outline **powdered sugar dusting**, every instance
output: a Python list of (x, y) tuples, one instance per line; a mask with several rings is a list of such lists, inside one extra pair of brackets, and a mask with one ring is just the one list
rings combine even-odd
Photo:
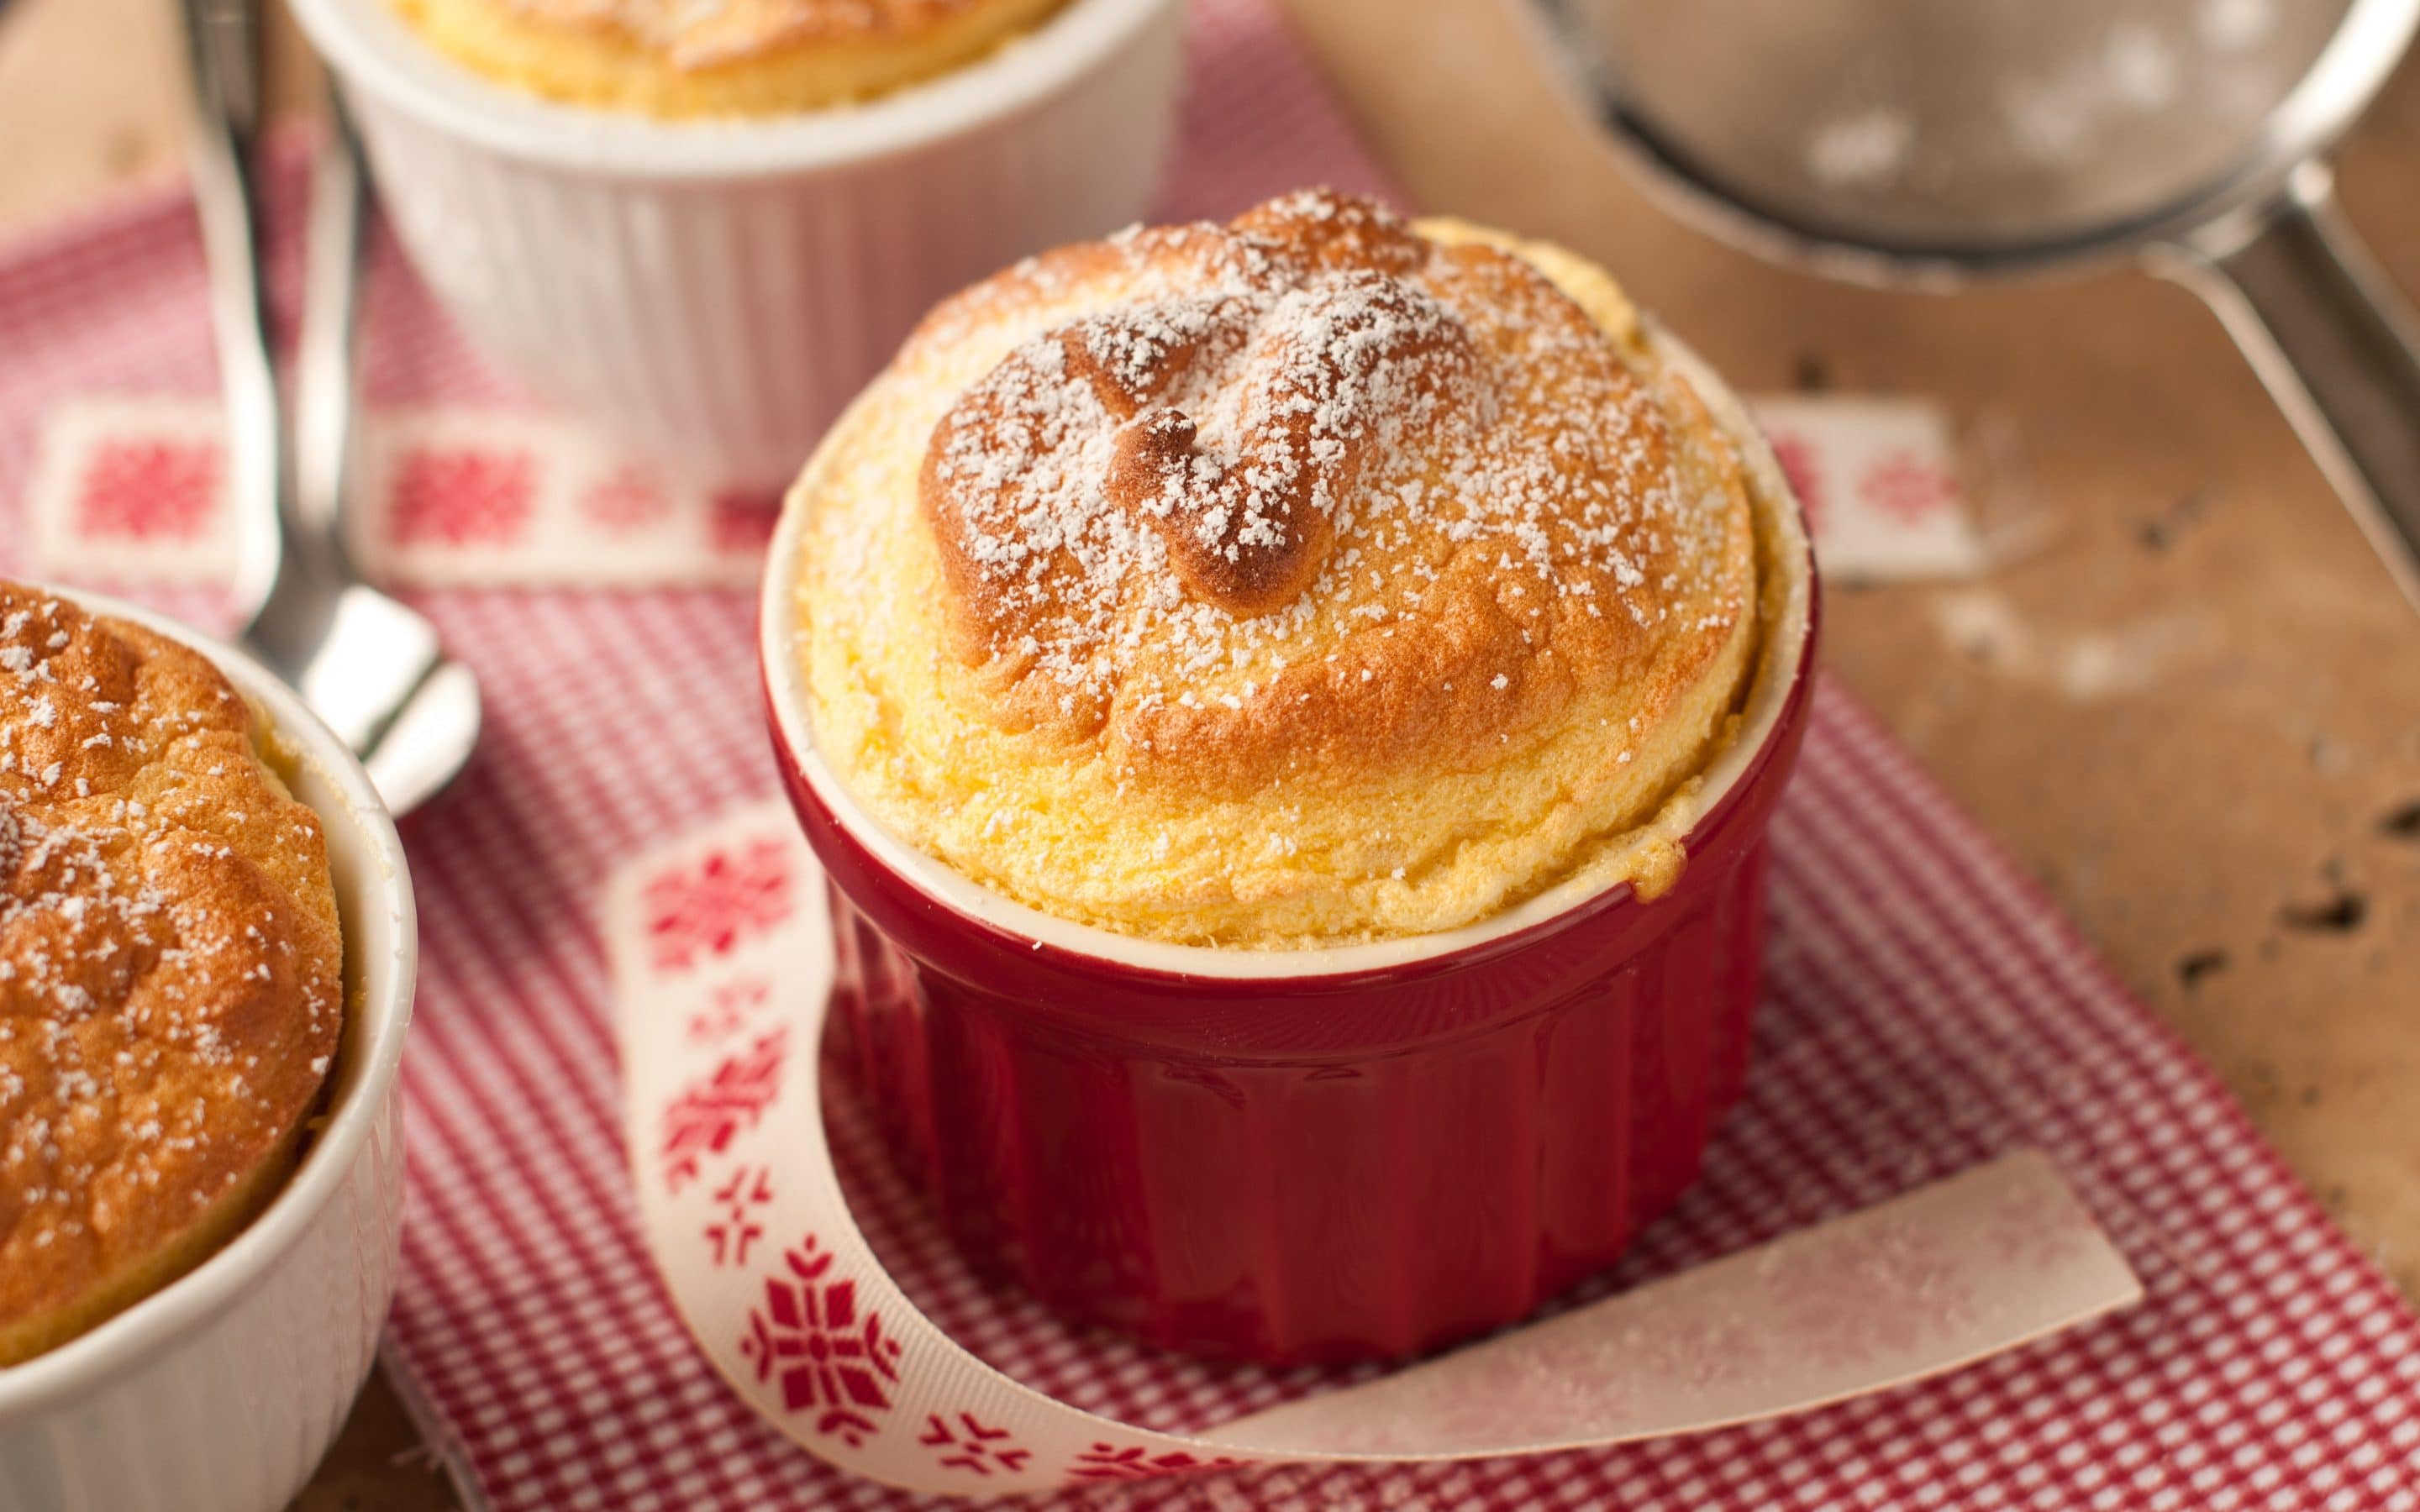
[[(974, 626), (970, 652), (1017, 677), (1044, 679), (1059, 714), (1078, 728), (1097, 723), (1109, 701), (1238, 707), (1285, 674), (1299, 643), (1379, 637), (1444, 609), (1431, 592), (1445, 575), (1481, 576), (1526, 641), (1575, 619), (1660, 625), (1678, 598), (1713, 593), (1736, 501), (1690, 479), (1666, 414), (1601, 332), (1535, 272), (1504, 254), (1434, 246), (1376, 207), (1312, 192), (1266, 206), (1230, 227), (1185, 227), (1116, 238), (1095, 275), (1133, 289), (1113, 306), (1033, 334), (968, 391), (937, 428), (925, 469), (925, 505)], [(1037, 264), (1019, 272), (1029, 291), (1064, 273)], [(1356, 683), (1380, 680), (1365, 657)]]

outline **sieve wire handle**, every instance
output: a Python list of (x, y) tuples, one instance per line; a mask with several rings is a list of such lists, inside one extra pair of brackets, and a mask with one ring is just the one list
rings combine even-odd
[(2406, 598), (2420, 610), (2420, 321), (2340, 215), (2329, 169), (2316, 161), (2299, 167), (2277, 200), (2254, 221), (2215, 227), (2159, 250), (2155, 270), (2198, 293), (2216, 312), (2362, 527)]

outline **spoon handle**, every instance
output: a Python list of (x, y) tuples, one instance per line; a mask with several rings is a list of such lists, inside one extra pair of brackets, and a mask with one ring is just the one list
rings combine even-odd
[(354, 422), (358, 405), (357, 331), (368, 192), (359, 139), (340, 96), (330, 92), (331, 137), (314, 162), (305, 240), (305, 279), (295, 369), (294, 488), (297, 524), (317, 538), (340, 564), (345, 559), (342, 524), (351, 481)]
[(2217, 227), (2153, 258), (2153, 268), (2199, 293), (2221, 317), (2366, 533), (2397, 586), (2415, 609), (2420, 609), (2420, 318), (2376, 265), (2337, 210), (2329, 170), (2316, 162), (2299, 168), (2279, 202), (2249, 227)]
[(252, 153), (260, 131), (262, 109), (259, 0), (182, 0), (193, 85), (192, 177), (208, 265), (216, 343), (228, 423), (227, 487), (236, 507), (239, 557), (232, 593), (238, 613), (248, 624), (265, 603), (279, 575), (284, 552), (282, 528), (287, 494), (278, 392), (268, 330)]

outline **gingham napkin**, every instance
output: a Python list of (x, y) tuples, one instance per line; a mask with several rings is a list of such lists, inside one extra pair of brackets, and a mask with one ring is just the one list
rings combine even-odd
[[(1754, 1427), (1594, 1453), (1417, 1469), (1289, 1469), (1207, 1479), (1146, 1479), (1092, 1493), (1109, 1506), (2420, 1508), (2420, 1322), (2285, 1172), (2212, 1076), (2118, 985), (2049, 904), (1837, 687), (1822, 690), (1800, 777), (1776, 824), (1770, 987), (1746, 1101), (1715, 1144), (1702, 1185), (1590, 1295), (1634, 1284), (2029, 1145), (2051, 1152), (2149, 1287), (2144, 1305), (2055, 1341), (1921, 1386)], [(772, 789), (756, 700), (749, 595), (718, 588), (616, 593), (446, 588), (414, 594), (484, 681), (489, 738), (458, 792), (404, 825), (424, 907), (424, 989), (407, 1067), (411, 1211), (388, 1362), (470, 1502), (501, 1508), (903, 1505), (898, 1495), (839, 1476), (765, 1428), (692, 1350), (643, 1255), (626, 1179), (597, 893), (617, 863)], [(183, 202), (157, 197), (0, 251), (0, 501), (8, 567), (25, 566), (24, 503), (42, 419), (64, 395), (206, 394), (213, 379), (199, 253)], [(1070, 1401), (1142, 1424), (1181, 1427), (1292, 1398), (1336, 1377), (1208, 1367), (1059, 1329), (1020, 1299), (985, 1290), (959, 1270), (844, 1110), (834, 1130), (856, 1211), (919, 1305), (994, 1364)], [(1198, 0), (1185, 153), (1168, 211), (1222, 214), (1302, 179), (1384, 190), (1262, 0)], [(384, 252), (370, 291), (370, 394), (384, 407), (519, 408)], [(750, 887), (746, 875), (715, 877), (674, 912), (706, 950)], [(291, 298), (293, 218), (278, 216), (279, 294)], [(209, 622), (214, 600), (188, 587), (168, 602)]]

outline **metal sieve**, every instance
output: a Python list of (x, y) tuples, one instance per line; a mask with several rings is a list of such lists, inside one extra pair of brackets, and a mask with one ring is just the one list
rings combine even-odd
[(2220, 316), (2416, 608), (2420, 598), (2420, 324), (2340, 219), (2323, 155), (2374, 97), (2420, 25), (2420, 0), (1528, 0), (1592, 114), (1683, 214), (1729, 240), (1778, 260), (1862, 284), (1935, 288), (2126, 255), (2196, 291)]

